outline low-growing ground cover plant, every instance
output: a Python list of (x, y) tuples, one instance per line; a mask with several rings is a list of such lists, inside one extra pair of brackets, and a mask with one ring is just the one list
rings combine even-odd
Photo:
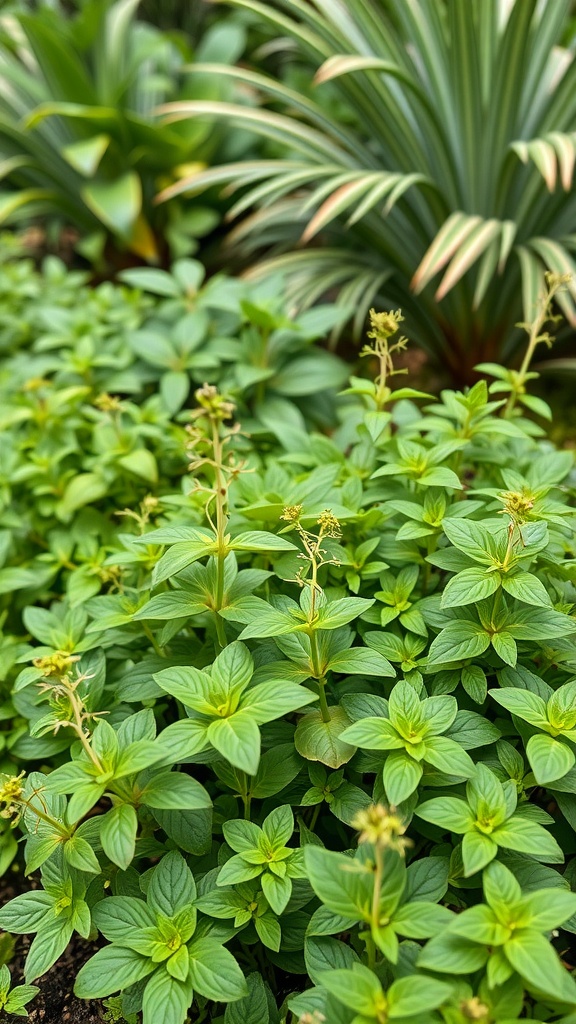
[[(0, 927), (13, 934), (34, 933), (26, 964), (26, 983), (37, 981), (62, 953), (76, 932), (101, 944), (77, 975), (76, 992), (82, 998), (114, 997), (124, 1016), (142, 1013), (143, 1023), (346, 1024), (510, 1022), (525, 1018), (571, 1024), (576, 1007), (571, 937), (576, 931), (575, 615), (574, 454), (556, 450), (535, 418), (548, 412), (526, 394), (531, 356), (545, 333), (561, 278), (550, 278), (528, 333), (527, 355), (519, 372), (484, 366), (493, 381), (433, 398), (405, 386), (392, 389), (401, 313), (373, 313), (363, 363), (367, 376), (353, 375), (336, 402), (334, 424), (304, 419), (302, 396), (314, 393), (302, 367), (290, 393), (277, 388), (276, 354), (314, 331), (282, 322), (278, 295), (243, 307), (251, 325), (221, 365), (202, 367), (208, 381), (169, 405), (189, 367), (157, 366), (142, 390), (110, 386), (108, 375), (119, 371), (98, 359), (114, 343), (139, 356), (126, 364), (131, 373), (179, 332), (170, 320), (212, 309), (196, 293), (176, 290), (188, 262), (169, 275), (136, 277), (134, 283), (170, 293), (158, 304), (134, 294), (135, 316), (157, 317), (156, 326), (110, 329), (86, 361), (99, 383), (77, 384), (60, 363), (71, 351), (61, 337), (46, 346), (53, 359), (42, 372), (51, 385), (40, 423), (14, 410), (5, 426), (6, 445), (18, 458), (6, 481), (17, 497), (1, 514), (6, 557), (3, 581), (2, 867), (10, 865), (20, 836), (26, 872), (42, 883), (0, 909)], [(142, 460), (154, 459), (155, 475), (133, 474), (126, 463), (75, 508), (31, 472), (40, 431), (63, 446), (70, 486), (100, 465), (132, 427)], [(38, 371), (9, 353), (5, 369), (22, 368), (9, 408), (26, 410)], [(242, 375), (242, 359), (257, 336), (272, 354), (264, 375)], [(90, 424), (103, 418), (101, 443), (85, 465)], [(225, 309), (234, 284), (222, 280), (207, 287)], [(35, 332), (20, 340), (22, 357), (45, 349)], [(156, 342), (123, 346), (131, 330)], [(78, 386), (83, 389), (71, 413), (65, 404)], [(219, 335), (212, 336), (205, 355), (220, 351)], [(314, 312), (327, 330), (332, 313)], [(25, 496), (39, 507), (24, 517)], [(324, 359), (318, 349), (294, 358)]]

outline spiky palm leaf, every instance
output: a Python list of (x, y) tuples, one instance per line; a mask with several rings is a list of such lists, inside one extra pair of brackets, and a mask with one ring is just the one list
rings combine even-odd
[[(576, 197), (573, 184), (576, 153), (576, 64), (571, 53), (557, 46), (570, 13), (570, 0), (415, 0), (269, 0), (229, 0), (269, 23), (279, 36), (288, 38), (315, 75), (314, 100), (265, 75), (251, 70), (210, 65), (195, 68), (199, 74), (231, 77), (259, 99), (259, 107), (203, 102), (165, 104), (166, 121), (217, 116), (271, 140), (281, 153), (279, 159), (227, 165), (194, 175), (166, 190), (160, 199), (222, 183), (241, 194), (231, 213), (245, 218), (233, 235), (246, 251), (266, 255), (258, 270), (281, 268), (289, 275), (296, 299), (306, 305), (324, 289), (338, 287), (343, 301), (354, 299), (358, 323), (371, 302), (402, 304), (413, 335), (464, 378), (479, 359), (511, 358), (521, 336), (513, 324), (532, 317), (546, 270), (573, 272), (576, 237)], [(569, 322), (576, 324), (576, 280), (560, 299)]]

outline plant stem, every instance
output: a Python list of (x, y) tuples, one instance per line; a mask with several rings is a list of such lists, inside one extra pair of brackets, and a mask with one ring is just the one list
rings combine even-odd
[(39, 810), (28, 800), (21, 800), (22, 804), (40, 820), (56, 830), (62, 837), (69, 838), (71, 834), (66, 828), (55, 819)]
[(250, 793), (243, 794), (244, 812), (244, 819), (248, 821), (251, 819), (251, 800), (252, 798)]
[(317, 823), (318, 818), (322, 807), (322, 801), (315, 806), (310, 822), (309, 827), (309, 831), (313, 831)]
[(214, 611), (214, 616), (217, 636), (218, 646), (221, 650), (227, 646), (227, 639), (223, 621), (218, 611)]
[(156, 654), (161, 657), (166, 657), (165, 652), (156, 639), (151, 629), (147, 623), (143, 622), (142, 624), (143, 630), (153, 647)]
[(373, 939), (370, 933), (365, 933), (365, 943), (369, 969), (373, 970), (376, 964), (376, 947)]
[(315, 678), (317, 679), (319, 690), (319, 697), (320, 709), (323, 722), (327, 723), (331, 721), (329, 709), (327, 702), (325, 689), (326, 685), (326, 677), (321, 668), (320, 659), (320, 655), (316, 633), (314, 629), (310, 628), (308, 634), (310, 639), (311, 659)]
[(377, 931), (380, 924), (380, 900), (383, 877), (383, 857), (381, 848), (376, 843), (375, 848), (375, 861), (374, 882), (372, 900), (371, 915), (372, 929)]
[(73, 690), (69, 690), (69, 698), (74, 716), (74, 723), (70, 723), (74, 728), (82, 745), (85, 752), (99, 772), (103, 773), (104, 769), (98, 757), (92, 748), (88, 737), (85, 732), (82, 717), (82, 710), (80, 705)]
[(218, 422), (214, 420), (212, 424), (212, 438), (215, 474), (216, 518), (217, 549), (216, 562), (216, 575), (217, 579), (215, 601), (216, 626), (219, 646), (223, 648), (228, 644), (223, 624), (219, 614), (224, 602), (224, 564), (227, 553), (225, 533), (227, 519), (226, 510), (227, 489), (222, 472), (222, 441), (220, 435)]

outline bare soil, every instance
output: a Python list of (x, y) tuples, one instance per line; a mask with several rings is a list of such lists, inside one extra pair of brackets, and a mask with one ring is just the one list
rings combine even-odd
[[(105, 1010), (100, 1001), (79, 1000), (73, 994), (74, 980), (80, 968), (97, 950), (97, 944), (86, 941), (75, 934), (71, 943), (57, 963), (44, 975), (33, 983), (41, 990), (28, 1006), (30, 1024), (103, 1024)], [(10, 874), (0, 881), (0, 907), (20, 892), (35, 888), (39, 885), (33, 880)], [(23, 965), (33, 936), (15, 936), (16, 946), (15, 955), (9, 964), (14, 984), (24, 984)], [(18, 1019), (0, 1012), (0, 1024), (7, 1024)]]

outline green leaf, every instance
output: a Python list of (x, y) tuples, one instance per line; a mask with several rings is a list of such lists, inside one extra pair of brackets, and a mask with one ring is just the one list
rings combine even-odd
[(393, 923), (394, 930), (404, 937), (419, 939), (427, 938), (437, 933), (443, 928), (450, 924), (452, 917), (451, 911), (434, 903), (425, 902), (424, 900), (405, 904), (394, 914)]
[(196, 889), (194, 878), (183, 857), (178, 851), (172, 851), (164, 856), (152, 874), (150, 883), (147, 890), (147, 900), (152, 909), (168, 917), (172, 916), (191, 904), (196, 896)]
[(473, 776), (476, 770), (474, 762), (466, 752), (457, 742), (444, 736), (432, 736), (426, 738), (425, 743), (426, 750), (424, 759), (445, 774), (469, 778)]
[(224, 1024), (270, 1024), (270, 1020), (266, 989), (264, 981), (259, 973), (255, 972), (247, 976), (246, 981), (248, 993), (238, 1000), (227, 1005), (224, 1017)]
[(137, 816), (134, 807), (128, 804), (120, 803), (115, 806), (100, 819), (100, 838), (105, 855), (115, 864), (125, 871), (134, 858), (136, 837), (138, 824)]
[(145, 987), (142, 1000), (143, 1024), (156, 1024), (160, 1021), (169, 1021), (174, 1024), (184, 1024), (191, 1003), (193, 990), (191, 984), (171, 976), (163, 964), (150, 978)]
[(63, 847), (65, 859), (70, 865), (78, 870), (95, 874), (99, 874), (101, 870), (98, 860), (92, 848), (88, 842), (80, 836), (76, 834), (64, 843)]
[(320, 607), (318, 618), (318, 628), (332, 630), (345, 625), (360, 615), (374, 604), (374, 599), (367, 599), (350, 597), (330, 602)]
[(343, 732), (342, 737), (345, 741), (362, 748), (381, 750), (400, 749), (404, 747), (404, 742), (388, 718), (377, 718), (367, 717), (361, 719), (350, 726)]
[(494, 560), (492, 541), (491, 537), (486, 528), (482, 524), (466, 519), (455, 519), (446, 517), (442, 524), (444, 532), (453, 545), (478, 562), (487, 566), (492, 565)]
[(417, 959), (417, 965), (427, 970), (443, 973), (454, 974), (471, 974), (480, 969), (486, 964), (489, 954), (487, 949), (483, 946), (445, 930), (440, 935), (429, 940)]
[(442, 596), (442, 607), (456, 607), (478, 602), (489, 597), (499, 588), (501, 583), (500, 576), (496, 573), (487, 571), (481, 568), (473, 567), (462, 571), (448, 581)]
[(140, 792), (140, 802), (155, 808), (194, 810), (210, 807), (211, 803), (210, 797), (202, 785), (188, 775), (180, 772), (157, 772)]
[(214, 553), (215, 549), (215, 542), (207, 538), (206, 540), (186, 541), (176, 543), (159, 559), (154, 568), (152, 576), (152, 585), (156, 586), (161, 582), (177, 574), (199, 559)]
[(138, 938), (140, 932), (155, 926), (156, 922), (154, 913), (142, 900), (135, 897), (123, 896), (114, 896), (103, 900), (94, 907), (93, 913), (94, 923), (106, 938), (113, 942), (117, 942), (131, 946), (130, 938)]
[(211, 938), (201, 938), (194, 941), (189, 945), (190, 965), (190, 979), (194, 988), (204, 996), (217, 1002), (229, 1002), (241, 999), (247, 995), (248, 990), (243, 973), (231, 953)]
[(526, 746), (526, 754), (538, 785), (547, 785), (551, 782), (561, 778), (569, 772), (576, 762), (576, 757), (573, 751), (567, 744), (548, 735), (541, 734), (530, 737)]
[(547, 728), (549, 725), (546, 710), (546, 703), (540, 696), (527, 689), (521, 689), (508, 686), (502, 688), (489, 691), (490, 696), (513, 714), (539, 728)]
[(292, 880), (286, 877), (281, 878), (269, 872), (264, 872), (261, 879), (262, 890), (270, 906), (275, 913), (279, 915), (283, 913), (290, 899), (292, 892)]
[(102, 477), (94, 472), (89, 473), (82, 473), (75, 475), (67, 485), (62, 498), (58, 505), (58, 514), (61, 519), (68, 520), (76, 510), (84, 506), (98, 501), (106, 495), (108, 490), (108, 484)]
[(502, 575), (502, 586), (506, 592), (516, 599), (529, 604), (541, 607), (550, 608), (552, 604), (549, 594), (541, 581), (534, 575), (528, 572), (517, 572), (511, 576)]
[(537, 823), (515, 815), (493, 831), (492, 837), (502, 848), (518, 851), (535, 857), (539, 860), (550, 863), (562, 863), (564, 859), (562, 851), (558, 844), (547, 829)]
[(427, 978), (411, 975), (394, 981), (387, 992), (388, 1006), (388, 1015), (391, 1019), (408, 1017), (434, 1010), (451, 998), (453, 991), (451, 986), (431, 978)]
[(254, 663), (247, 646), (236, 641), (228, 645), (216, 658), (212, 665), (210, 672), (215, 683), (228, 693), (231, 687), (236, 686), (244, 688), (251, 680), (254, 670)]
[(362, 964), (355, 964), (352, 970), (344, 969), (338, 969), (320, 973), (318, 980), (327, 990), (346, 1006), (369, 1017), (375, 1017), (379, 1004), (382, 999), (382, 987), (376, 975)]
[(272, 720), (280, 718), (317, 700), (317, 695), (301, 686), (279, 680), (271, 680), (253, 687), (244, 694), (241, 703), (242, 710), (247, 712), (258, 724), (264, 724)]
[(117, 275), (119, 279), (134, 288), (140, 289), (165, 297), (177, 297), (181, 290), (175, 278), (164, 270), (142, 267), (123, 270)]
[(230, 546), (231, 550), (250, 551), (256, 552), (263, 551), (283, 551), (296, 550), (295, 545), (284, 537), (279, 536), (265, 531), (249, 531), (238, 535), (231, 541)]
[(240, 711), (228, 718), (217, 719), (211, 722), (206, 733), (208, 739), (224, 758), (232, 764), (251, 775), (257, 772), (260, 756), (260, 735), (257, 723), (250, 715), (249, 711), (245, 712)]
[(124, 469), (133, 474), (153, 484), (157, 482), (158, 478), (158, 469), (156, 460), (152, 452), (145, 448), (139, 448), (126, 455), (120, 457), (118, 461), (119, 465)]
[(111, 231), (129, 240), (142, 207), (142, 190), (140, 178), (136, 172), (131, 171), (112, 182), (97, 182), (86, 185), (81, 191), (82, 196), (86, 204), (99, 220)]
[(25, 972), (25, 980), (29, 983), (44, 974), (60, 957), (68, 945), (72, 936), (74, 928), (68, 917), (61, 914), (56, 917), (48, 917), (43, 920), (31, 945), (26, 959)]
[(273, 849), (281, 849), (286, 846), (292, 836), (294, 829), (294, 818), (290, 805), (283, 805), (274, 809), (264, 820), (262, 826), (262, 830), (264, 835), (271, 845)]
[(320, 975), (322, 971), (344, 968), (350, 968), (358, 961), (355, 953), (350, 946), (343, 942), (327, 936), (307, 936), (305, 943), (305, 960), (308, 973), (313, 983), (320, 983)]
[(99, 134), (90, 138), (66, 145), (62, 149), (62, 153), (66, 160), (80, 173), (87, 177), (92, 177), (95, 173), (111, 141), (110, 136), (105, 134)]
[(511, 934), (511, 929), (501, 923), (493, 909), (483, 904), (479, 904), (469, 908), (455, 918), (451, 924), (451, 931), (455, 934), (463, 936), (477, 942), (490, 946), (501, 946)]
[(355, 921), (369, 919), (372, 891), (372, 880), (367, 874), (349, 870), (353, 864), (348, 856), (328, 851), (316, 845), (306, 845), (305, 850), (305, 862), (310, 882), (317, 896), (334, 913)]
[(576, 1001), (576, 985), (562, 966), (554, 950), (546, 938), (532, 929), (522, 929), (506, 942), (504, 948), (505, 954), (511, 965), (530, 986), (547, 993), (553, 993), (557, 998), (564, 999), (567, 987), (573, 992), (571, 1002)]
[(487, 683), (485, 671), (479, 666), (473, 665), (469, 665), (462, 668), (461, 679), (462, 685), (467, 694), (478, 704), (483, 704), (487, 695)]
[(0, 909), (0, 927), (6, 931), (15, 934), (23, 934), (36, 931), (44, 919), (53, 914), (55, 898), (42, 890), (36, 890), (21, 894), (8, 902)]
[(491, 836), (476, 830), (472, 830), (465, 833), (462, 843), (462, 856), (465, 877), (469, 877), (482, 869), (492, 861), (498, 852), (497, 844)]
[(511, 633), (504, 631), (500, 631), (491, 635), (491, 643), (496, 652), (505, 663), (513, 667), (516, 665), (517, 657), (517, 649), (515, 641)]
[(395, 675), (395, 671), (389, 661), (376, 651), (360, 647), (352, 647), (347, 650), (338, 652), (332, 656), (326, 668), (331, 671), (349, 675), (356, 674), (380, 677)]
[(450, 624), (442, 630), (432, 643), (429, 652), (427, 661), (428, 665), (448, 663), (465, 659), (475, 658), (484, 653), (490, 645), (490, 636), (481, 625), (473, 621), (461, 620)]
[(74, 992), (77, 997), (83, 999), (94, 999), (103, 998), (121, 989), (125, 989), (147, 977), (154, 969), (155, 965), (148, 959), (128, 948), (111, 945), (99, 950), (79, 971), (74, 987)]
[(385, 762), (383, 772), (383, 780), (388, 802), (393, 805), (397, 805), (409, 797), (417, 788), (423, 773), (422, 765), (413, 759), (405, 752), (398, 751), (388, 755)]
[(470, 830), (474, 823), (474, 818), (467, 801), (457, 797), (439, 797), (424, 802), (416, 808), (415, 814), (427, 821), (437, 825), (443, 829), (461, 834)]
[(351, 723), (343, 708), (333, 705), (329, 710), (329, 721), (324, 723), (321, 711), (309, 712), (300, 719), (294, 737), (295, 747), (299, 754), (308, 760), (320, 762), (334, 769), (338, 768), (349, 761), (357, 749), (341, 739), (341, 735)]

